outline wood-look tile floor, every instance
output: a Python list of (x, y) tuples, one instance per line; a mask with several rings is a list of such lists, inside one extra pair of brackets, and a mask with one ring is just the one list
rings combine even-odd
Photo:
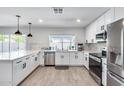
[(65, 70), (56, 70), (55, 67), (38, 67), (35, 71), (24, 80), (20, 85), (21, 86), (96, 86), (98, 85), (92, 78), (89, 74), (85, 67), (69, 67), (69, 69)]

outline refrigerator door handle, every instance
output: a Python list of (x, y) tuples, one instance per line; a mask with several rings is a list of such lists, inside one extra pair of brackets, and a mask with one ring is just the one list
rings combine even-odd
[(124, 26), (121, 34), (121, 56), (122, 60), (121, 60), (123, 64), (123, 70), (124, 68), (124, 60), (123, 62), (124, 58)]
[(124, 79), (117, 75), (112, 72), (109, 71), (108, 74), (116, 80), (122, 83), (124, 83)]

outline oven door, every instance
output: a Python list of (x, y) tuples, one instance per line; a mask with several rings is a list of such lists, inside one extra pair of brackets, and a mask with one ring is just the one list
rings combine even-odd
[(101, 58), (100, 60), (99, 58), (100, 62), (96, 61), (96, 60), (90, 57), (89, 58), (89, 67), (90, 71), (100, 78), (101, 80), (102, 74), (102, 67), (100, 66), (102, 66), (101, 62)]

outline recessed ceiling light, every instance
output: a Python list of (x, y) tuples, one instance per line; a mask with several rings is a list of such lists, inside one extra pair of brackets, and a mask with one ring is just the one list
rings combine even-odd
[(80, 23), (82, 21), (80, 19), (76, 19), (76, 22)]
[(41, 19), (39, 19), (39, 22), (42, 23), (44, 21)]

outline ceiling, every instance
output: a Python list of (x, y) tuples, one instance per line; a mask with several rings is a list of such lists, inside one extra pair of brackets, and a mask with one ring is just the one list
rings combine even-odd
[[(53, 9), (52, 7), (0, 7), (0, 26), (2, 27), (12, 26), (16, 26), (17, 24), (17, 20), (16, 15), (20, 15), (21, 16), (20, 23), (21, 26), (27, 26), (28, 24), (28, 22), (32, 22), (33, 27), (34, 26), (43, 27), (84, 27), (86, 26), (95, 19), (99, 17), (102, 14), (108, 10), (110, 8), (104, 7), (64, 7), (63, 9), (63, 13), (61, 14), (54, 14)], [(76, 22), (76, 19), (80, 19), (81, 21), (80, 23)], [(44, 21), (40, 23), (39, 20), (39, 19), (41, 19)]]

